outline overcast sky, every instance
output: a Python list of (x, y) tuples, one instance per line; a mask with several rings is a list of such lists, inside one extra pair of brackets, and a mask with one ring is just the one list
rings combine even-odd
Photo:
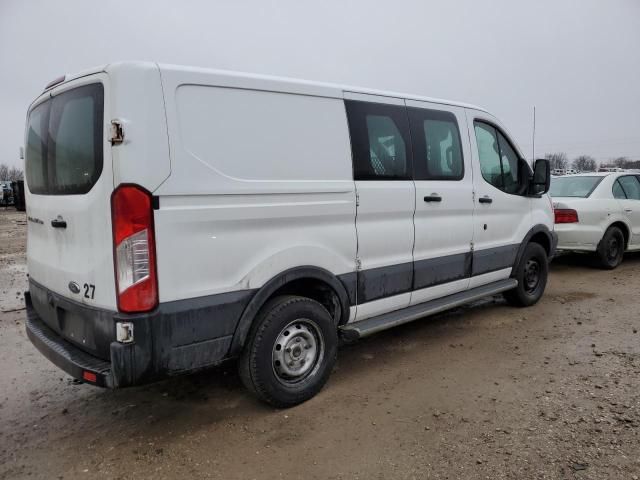
[(537, 107), (536, 158), (549, 152), (564, 151), (571, 157), (589, 153), (601, 161), (620, 155), (640, 160), (640, 0), (547, 0), (525, 1), (501, 0), (418, 1), (241, 1), (182, 1), (0, 0), (0, 161), (19, 166), (18, 149), (22, 145), (25, 115), (29, 102), (42, 91), (45, 84), (61, 74), (120, 60), (145, 60), (262, 73), (355, 85), (462, 101), (483, 106), (504, 121), (527, 157), (531, 157), (532, 107)]

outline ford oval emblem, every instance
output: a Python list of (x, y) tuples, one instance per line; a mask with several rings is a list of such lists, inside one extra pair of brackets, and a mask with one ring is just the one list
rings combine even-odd
[(71, 281), (68, 285), (69, 290), (73, 293), (76, 294), (80, 293), (80, 286), (75, 282)]

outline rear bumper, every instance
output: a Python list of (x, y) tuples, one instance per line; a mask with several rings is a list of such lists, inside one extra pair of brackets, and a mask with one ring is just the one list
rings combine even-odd
[(111, 363), (88, 354), (63, 339), (47, 326), (39, 317), (33, 308), (27, 291), (25, 296), (27, 303), (26, 331), (29, 339), (36, 348), (47, 358), (58, 367), (73, 377), (79, 379), (85, 379), (88, 373), (94, 376), (95, 381), (90, 382), (100, 386), (112, 388)]
[(557, 249), (564, 251), (596, 251), (598, 244), (604, 233), (600, 227), (577, 223), (563, 224), (556, 225), (555, 232), (557, 233), (558, 241)]
[[(26, 328), (28, 337), (37, 349), (54, 364), (75, 378), (101, 387), (118, 388), (148, 383), (167, 376), (194, 371), (218, 364), (227, 358), (236, 326), (245, 307), (253, 295), (252, 291), (235, 292), (161, 304), (151, 313), (128, 315), (93, 308), (61, 297), (30, 280), (30, 292), (25, 292), (26, 312)], [(130, 343), (116, 342), (116, 322), (129, 322), (133, 324), (134, 341)], [(65, 316), (82, 318), (82, 328), (76, 328), (71, 332), (64, 329)], [(107, 345), (93, 350), (82, 345)], [(43, 304), (43, 296), (47, 301)]]

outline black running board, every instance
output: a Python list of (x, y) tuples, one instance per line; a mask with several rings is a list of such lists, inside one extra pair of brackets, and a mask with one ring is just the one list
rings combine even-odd
[(354, 340), (400, 325), (456, 307), (515, 288), (518, 284), (516, 279), (510, 278), (437, 299), (360, 321), (347, 324), (340, 327), (340, 332), (347, 340)]

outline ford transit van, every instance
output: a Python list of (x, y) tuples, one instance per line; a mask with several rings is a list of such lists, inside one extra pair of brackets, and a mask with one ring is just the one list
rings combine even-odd
[(147, 63), (118, 63), (63, 77), (51, 83), (29, 107), (25, 140), (29, 289), (26, 297), (28, 338), (48, 359), (72, 376), (91, 384), (115, 389), (214, 366), (228, 359), (237, 359), (242, 381), (260, 398), (278, 407), (295, 405), (313, 396), (323, 387), (336, 361), (339, 337), (352, 340), (491, 295), (502, 294), (514, 306), (535, 304), (545, 289), (549, 260), (555, 251), (554, 216), (548, 195), (550, 173), (548, 161), (537, 161), (532, 170), (502, 124), (485, 110), (464, 104), (409, 95), (256, 75)]

